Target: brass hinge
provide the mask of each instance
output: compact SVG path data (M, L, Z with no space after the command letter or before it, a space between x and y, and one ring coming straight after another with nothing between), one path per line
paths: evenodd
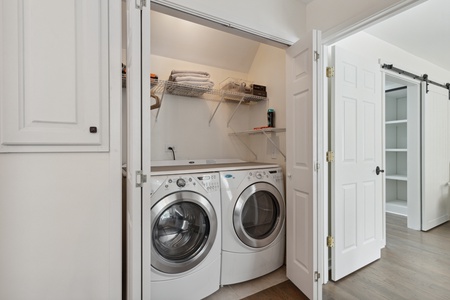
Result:
M147 175L143 173L143 171L142 170L138 170L137 172L136 170L136 187L143 187L143 184L147 182Z
M320 54L316 51L314 51L314 61L318 61L320 58Z
M334 152L332 151L328 151L326 154L326 161L329 162L334 162L334 157L335 159Z
M331 236L327 236L327 247L332 248L334 247L334 238Z
M315 271L314 276L314 281L317 282L318 282L321 276L319 272Z
M326 77L329 78L334 77L335 72L334 67L327 67L326 70Z

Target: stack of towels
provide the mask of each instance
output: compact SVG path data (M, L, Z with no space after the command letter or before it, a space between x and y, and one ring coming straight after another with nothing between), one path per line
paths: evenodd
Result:
M172 70L169 80L177 83L168 85L167 90L168 91L173 94L188 96L199 96L209 90L213 88L214 84L210 79L210 74L206 72L201 71L179 70Z

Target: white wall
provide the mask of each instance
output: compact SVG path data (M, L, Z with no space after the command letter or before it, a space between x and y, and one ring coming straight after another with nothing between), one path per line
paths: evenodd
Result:
M427 61L411 54L406 51L392 45L364 32L360 32L337 43L338 46L345 48L357 53L364 57L370 57L380 59L385 63L391 63L395 66L415 74L428 74L430 79L437 82L442 83L448 82L450 78L450 71L446 70Z
M110 192L110 175L113 171L110 166L110 154L73 153L57 154L43 153L45 154L0 154L0 267L0 299L110 299L118 295L110 295L110 275L120 277L120 249L111 249L111 239L115 239L120 248L120 214L117 215L118 232L112 233L110 229L111 215L118 212ZM118 253L117 259L119 270L109 263L113 253Z
M268 96L269 100L266 106L275 110L275 127L280 128L286 128L286 103L285 62L286 54L284 50L261 44L255 57L251 68L249 72L249 77L262 84L268 86ZM259 161L276 163L285 168L285 159L268 140L264 135L254 135L250 137L251 148L256 152ZM251 128L267 124L267 111L266 107L260 106L251 111ZM272 139L282 151L286 155L286 136L284 131L283 133L270 134Z
M306 12L306 31L309 31L313 29L321 30L324 37L329 32L340 30L361 22L370 18L381 11L389 9L395 5L402 4L408 5L415 2L420 2L423 0L386 0L382 1L376 0L368 0L364 1L358 0L342 0L338 1L332 0L315 0L307 5Z

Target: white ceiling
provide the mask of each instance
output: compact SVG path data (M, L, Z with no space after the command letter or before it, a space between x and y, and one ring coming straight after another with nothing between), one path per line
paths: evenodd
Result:
M407 51L412 54L450 71L450 0L429 0L421 4L367 29L366 32Z
M260 43L255 41L244 38L238 36L190 22L154 11L151 11L151 48L152 54L214 67L236 71L244 73L248 73Z
M157 12L152 11L151 22L151 44L152 54L183 60L205 65L247 73L259 46L258 42L189 22ZM369 28L366 32L443 68L450 71L450 45L450 0L429 0L421 4ZM314 0L298 0L306 3Z

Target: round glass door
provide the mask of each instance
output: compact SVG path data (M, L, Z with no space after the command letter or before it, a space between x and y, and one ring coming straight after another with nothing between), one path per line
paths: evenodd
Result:
M188 270L196 266L206 257L214 242L217 229L217 219L214 209L206 198L194 192L178 192L167 196L158 202L151 210L152 220L152 254L151 259L153 267L165 273L180 273Z
M267 246L275 240L283 226L285 216L284 205L284 201L278 190L273 186L267 183L256 183L246 188L241 194L236 203L234 211L234 224L235 232L243 243L250 247L259 248Z

